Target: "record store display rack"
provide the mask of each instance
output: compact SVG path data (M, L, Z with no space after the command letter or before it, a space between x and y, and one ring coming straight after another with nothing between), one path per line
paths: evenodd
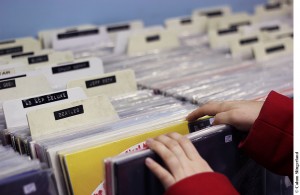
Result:
M102 194L115 195L123 195L163 194L162 186L152 173L144 165L145 158L149 156L161 162L158 156L146 148L145 139L174 131L189 137L199 152L208 162L215 171L225 174L241 194L284 195L292 194L292 188L288 177L272 174L241 153L237 146L243 136L227 125L211 126L214 117L204 117L192 123L185 122L185 117L200 105L213 100L263 100L270 91L274 90L289 97L293 97L293 1L271 1L265 5L256 5L254 15L244 12L234 13L229 6L223 6L194 9L191 15L166 19L163 26L146 26L139 20L103 25L86 24L58 29L49 29L38 32L38 39L27 37L10 40L1 40L0 48L0 194L98 195Z

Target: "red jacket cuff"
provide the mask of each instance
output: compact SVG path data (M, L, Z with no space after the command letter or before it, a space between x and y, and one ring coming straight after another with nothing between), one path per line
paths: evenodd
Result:
M165 195L181 195L185 194L192 195L206 194L231 195L237 195L239 194L235 189L227 178L227 177L221 174L213 172L205 172L188 177L176 183L167 189Z

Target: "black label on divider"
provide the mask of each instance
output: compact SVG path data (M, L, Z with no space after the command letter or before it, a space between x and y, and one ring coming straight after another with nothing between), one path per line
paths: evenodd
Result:
M101 78L87 81L85 82L86 84L86 88L91 88L95 87L109 84L116 83L116 76L111 76L109 77Z
M22 74L24 75L19 75L5 78L1 79L0 80L1 81L13 79L24 77L26 77L26 74Z
M17 87L16 86L15 80L6 80L1 82L0 83L0 90L11 88Z
M16 47L7 48L3 49L0 49L0 56L2 55L6 55L16 53L23 52L23 48L22 46L18 46Z
M265 9L269 10L273 9L277 9L281 8L281 4L279 3L275 3L277 4L269 4L265 6Z
M254 38L240 40L240 44L243 45L253 43L258 42L258 38L256 37Z
M66 99L68 99L68 95L67 91L62 91L64 92L60 92L47 95L35 97L34 98L26 99L22 100L23 108L33 107L36 106L49 103L58 101Z
M29 52L25 53L17 54L11 56L12 59L20 57L29 56L34 55L34 52Z
M223 16L223 12L221 11L208 11L210 12L205 12L200 15L204 15L208 17L216 17Z
M181 24L191 24L192 22L193 21L189 18L184 18L186 19L182 19L181 22L180 20Z
M76 30L69 32L58 34L57 37L59 39L65 39L77 37L87 36L92 35L99 34L99 29L89 29L91 30L86 30L78 31Z
M268 53L272 53L286 49L285 48L285 46L284 45L281 45L277 46L268 48L264 51L266 51L266 53L270 54Z
M8 44L15 43L15 40L8 40L0 42L0 45Z
M29 65L30 64L34 64L44 62L48 62L49 61L48 56L49 55L41 55L39 56L29 57L28 60Z
M268 27L263 27L259 30L264 31L276 31L280 29L280 27L278 26L272 26Z
M77 106L61 110L54 112L54 114L55 120L59 120L70 117L81 114L85 113L84 112L83 105L78 105L80 106Z
M236 23L230 25L230 28L236 28L242 26L246 26L251 25L251 22L247 21L242 22Z
M67 65L60 66L54 67L52 67L52 73L55 74L71 71L87 68L91 67L90 66L88 60L87 62L83 62Z
M160 36L158 35L153 35L155 36L150 36L146 37L146 41L148 42L152 42L159 41L160 40Z
M218 33L220 35L228 34L237 32L239 30L235 27L234 27L227 29L223 30L219 30Z
M198 131L208 127L211 126L210 118L207 119L199 120L191 122L188 123L189 131L190 133Z
M125 30L129 30L130 29L130 25L126 24L127 25L123 25L113 26L107 27L107 32L116 32Z

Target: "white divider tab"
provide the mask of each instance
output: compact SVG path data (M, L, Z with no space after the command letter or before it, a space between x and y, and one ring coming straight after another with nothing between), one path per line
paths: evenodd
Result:
M107 33L105 27L97 28L99 27L95 28L92 28L80 30L73 30L65 32L57 32L59 33L53 35L52 40L53 48L56 50L76 50L88 47L97 46L102 47L106 46L111 45L111 41L108 34Z
M65 131L74 131L85 130L79 128L91 124L99 124L117 120L118 116L112 105L109 100L106 96L98 96L87 99L76 101L68 102L61 104L45 108L29 111L27 115L28 122L31 134L33 140L43 136Z
M290 14L291 10L287 4L281 3L269 3L265 5L259 5L255 7L255 13L256 17L257 17L262 20L267 19L274 19L274 17L277 17L286 16Z
M156 33L154 32L160 31L164 29L162 26L150 26L152 27L148 27L141 29L136 29L129 31L127 31L119 32L116 36L114 51L114 54L125 54L127 51L128 46L129 38L131 35L136 34L148 32L148 33L152 32Z
M137 85L135 80L135 76L133 70L121 70L123 71L119 71L100 75L78 80L70 81L68 84L68 88L76 87L80 87L84 89L85 93L89 96L105 95L109 97L120 95L127 93L136 91L137 89Z
M40 71L46 76L53 88L53 89L57 90L61 90L66 88L68 82L72 80L74 80L74 78L83 78L87 76L89 76L103 74L104 70L103 69L103 65L102 61L98 58L94 57L90 58L80 59L73 61L75 62L55 66L51 67L42 67L38 69Z
M26 115L28 111L29 111L45 107L62 103L69 101L73 101L77 100L86 99L87 97L84 92L81 88L73 88L68 90L53 92L55 93L39 94L38 96L34 96L23 98L3 102L3 109L5 117L7 128L24 127L28 126Z
M204 16L208 17L209 18L221 17L223 16L230 15L231 13L231 8L228 6L219 6L217 7L213 7L203 8L197 9L193 11L193 15Z
M26 38L24 38L7 41L2 42L2 44L0 44L0 57L7 55L17 54L19 53L33 51L40 50L40 44L37 40L30 37Z
M129 51L127 51L129 55L142 55L149 52L155 52L168 49L175 48L179 46L179 41L176 35L176 34L173 33L167 30L160 30L162 31L153 32L149 32L131 35L129 39L128 50Z
M87 24L85 25L75 26L62 28L58 29L54 29L46 30L38 32L38 36L44 48L48 49L53 47L52 44L52 38L54 34L66 32L70 32L76 30L81 30L93 28L97 28L96 27L95 25Z
M45 93L52 91L52 90L48 82L45 77L41 76L38 76L26 77L26 75L17 75L19 76L10 77L4 78L6 79L1 79L1 85L0 102L2 105L2 102L12 99L18 99L18 98L30 96L38 94Z
M208 33L209 40L210 44L210 47L214 49L221 49L221 50L225 49L225 50L229 49L230 45L230 42L235 39L238 39L241 33L240 32L238 28L234 27L232 28L216 30L210 30Z
M284 29L274 32L266 34L266 36L267 36L269 40L273 40L286 38L288 37L293 38L293 30L291 29Z
M144 25L142 21L138 20L133 20L135 21L121 22L122 23L107 24L105 28L111 39L115 42L118 34L122 32L128 32L137 30L142 29L143 29Z
M278 57L290 54L293 52L293 40L290 38L285 38L274 41L262 43L254 46L253 49L254 55L256 60L259 61L267 60L276 57Z
M192 34L202 33L205 32L207 23L207 19L205 16L201 16L193 15L194 16L190 16L171 18L166 20L165 22L166 28L179 36L184 36Z
M264 41L263 36L259 33L255 33L257 34L245 35L240 35L240 38L233 40L231 40L230 51L231 49L231 54L233 58L237 58L248 59L253 58L253 54L252 49L253 51L253 46L261 42L262 41Z

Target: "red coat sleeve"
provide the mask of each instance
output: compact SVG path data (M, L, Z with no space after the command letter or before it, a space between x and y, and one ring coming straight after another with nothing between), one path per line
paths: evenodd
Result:
M268 96L264 103L262 108L258 117L254 123L248 135L244 141L240 143L240 148L244 149L248 156L250 157L266 168L275 173L282 175L286 175L292 178L293 173L293 100L289 98L272 91Z
M165 193L165 195L202 195L200 194L207 195L211 194L226 195L237 195L239 194L235 189L227 178L227 177L221 174L213 172L205 172L188 177L176 183L170 187L169 187Z

